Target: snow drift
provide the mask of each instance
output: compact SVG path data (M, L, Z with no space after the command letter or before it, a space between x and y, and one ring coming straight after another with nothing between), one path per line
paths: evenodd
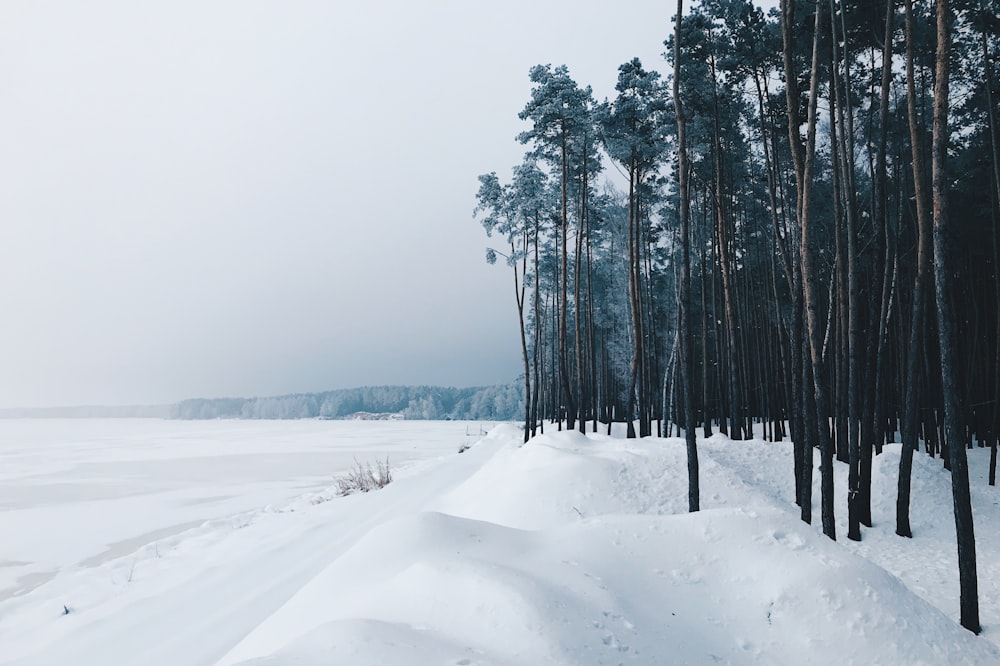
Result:
M636 664L1000 664L997 642L998 570L991 562L999 531L995 491L974 479L984 634L978 638L958 626L954 542L949 542L948 477L932 460L915 464L914 540L892 536L891 501L898 446L875 459L875 527L865 531L863 543L833 542L799 519L791 498L791 445L709 439L701 442L702 512L686 514L685 449L679 439L628 440L568 432L545 434L522 446L518 428L501 425L462 455L447 454L409 466L394 483L372 494L342 498L322 494L256 515L238 529L214 523L174 537L179 546L116 595L81 595L82 586L99 584L99 571L82 567L0 606L0 657L4 664L107 663L266 664ZM91 601L60 618L54 605L67 594ZM914 566L915 548L928 567Z

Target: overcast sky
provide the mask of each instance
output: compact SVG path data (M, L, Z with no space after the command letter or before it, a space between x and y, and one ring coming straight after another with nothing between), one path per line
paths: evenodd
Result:
M194 396L263 395L384 383L470 385L513 381L519 372L517 322L509 271L484 263L485 233L471 217L478 174L494 170L505 178L525 150L513 138L527 126L516 118L531 93L527 70L536 63L567 64L577 83L593 85L597 98L612 96L618 64L638 55L648 67L665 71L662 43L669 31L673 2L568 0L260 1L9 0L0 17L0 407L171 402Z

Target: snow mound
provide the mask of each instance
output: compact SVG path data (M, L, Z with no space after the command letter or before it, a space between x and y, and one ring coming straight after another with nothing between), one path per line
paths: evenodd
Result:
M443 512L524 529L542 529L601 515L637 513L650 514L679 513L686 510L686 476L677 477L676 470L686 464L684 447L660 443L654 447L596 434L586 436L574 431L539 435L524 446L511 436L500 450L463 484L442 498L435 508Z
M977 664L1000 663L1000 648L971 634L881 568L797 520L791 511L778 508L769 493L757 495L709 458L702 491L723 506L741 492L743 508L718 508L687 515L684 450L673 440L622 441L570 432L545 435L521 446L518 430L504 427L489 435L500 446L466 481L428 505L431 509L400 515L374 528L254 630L220 662L279 665L326 663L381 664L653 664L658 663L723 664Z

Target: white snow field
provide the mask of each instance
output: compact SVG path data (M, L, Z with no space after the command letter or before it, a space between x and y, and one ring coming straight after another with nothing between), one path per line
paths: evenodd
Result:
M792 496L791 445L715 438L700 441L702 512L688 515L685 449L680 439L633 439L551 432L521 446L519 428L501 424L461 455L458 448L477 439L483 425L454 422L232 421L0 421L0 664L166 665L445 664L1000 664L1000 492L986 484L987 449L970 450L983 633L979 638L959 626L956 560L949 477L936 460L915 456L911 540L893 535L897 444L874 462L874 526L859 545L847 541L845 499L838 495L839 542L800 522ZM355 464L390 457L396 480L380 491L338 498L333 478ZM845 487L846 467L838 463L838 493ZM818 523L818 472L813 502Z

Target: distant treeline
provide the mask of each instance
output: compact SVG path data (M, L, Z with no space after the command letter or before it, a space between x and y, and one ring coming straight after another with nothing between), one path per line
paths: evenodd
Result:
M325 392L249 398L192 399L182 401L173 407L170 417L177 419L213 419L226 418L255 419L344 418L358 413L397 414L406 419L517 420L523 411L523 393L516 385L496 385L483 387L463 388L424 386L381 386L334 390Z

